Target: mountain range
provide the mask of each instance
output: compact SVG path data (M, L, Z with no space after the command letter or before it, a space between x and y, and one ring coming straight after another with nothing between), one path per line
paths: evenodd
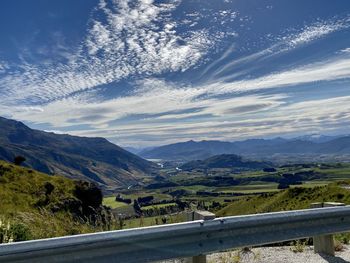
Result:
M59 174L78 179L87 179L97 183L104 189L110 189L128 186L142 182L143 179L151 179L156 168L155 164L131 153L103 138L93 138L73 136L64 134L58 134L31 129L21 122L0 117L0 159L8 161L13 161L15 156L19 155L25 157L24 165L49 174Z
M215 155L226 154L233 154L269 160L269 157L280 155L292 155L296 156L304 155L319 156L324 155L341 156L350 154L350 135L333 137L329 136L314 136L307 136L291 139L278 138L270 139L250 139L242 141L231 142L217 141L192 141L183 142L161 146L150 150L146 150L139 153L143 158L152 159L175 160L179 161L202 160Z

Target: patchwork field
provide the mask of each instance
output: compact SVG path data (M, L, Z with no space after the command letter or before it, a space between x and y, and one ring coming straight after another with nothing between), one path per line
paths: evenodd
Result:
M143 225L161 224L165 216L175 217L185 209L204 209L212 211L219 216L226 215L235 215L273 211L306 208L314 201L333 201L350 202L349 193L342 185L347 185L350 178L350 164L343 163L327 164L300 164L277 167L274 172L265 172L261 170L236 172L229 169L197 170L191 172L187 171L164 170L163 174L171 174L171 176L165 176L164 180L155 185L149 185L143 188L135 188L115 193L126 199L131 199L129 204L115 200L115 195L104 198L104 204L112 208L115 215L122 220L125 228ZM149 203L140 203L141 212L137 214L134 207L134 200L153 197ZM182 221L178 218L171 221ZM142 212L142 219L139 218Z

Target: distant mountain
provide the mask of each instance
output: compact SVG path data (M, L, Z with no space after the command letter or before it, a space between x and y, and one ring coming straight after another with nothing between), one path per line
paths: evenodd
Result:
M126 146L127 147L121 147L124 149L132 153L137 154L138 154L143 151L148 151L154 149L154 147L138 148L134 147L130 147Z
M345 137L340 135L336 136L332 136L317 134L311 134L309 135L300 136L294 139L295 140L310 141L318 143L321 143L330 141L340 137Z
M232 142L212 141L198 141L200 142L190 141L167 145L155 148L149 151L144 151L138 154L145 158L154 159L191 161L189 160L202 160L215 155L224 154L233 154L247 156L253 156L263 158L278 154L293 155L303 155L307 154L312 155L320 155L324 154L337 155L350 154L350 136L343 136L338 138L336 137L329 140L325 138L319 142L299 138L293 139L288 139L278 138L266 140L264 139L252 139L241 141Z
M202 160L210 157L215 155L226 154L237 154L249 152L258 152L268 147L277 145L282 144L289 141L281 138L277 138L272 140L255 139L251 139L240 142L236 142L210 141L201 141L197 142L192 140L190 141L177 143L158 147L153 149L149 151L143 151L138 154L145 158L152 159L175 160Z
M143 151L138 154L145 158L152 159L175 160L198 160L205 159L211 156L226 153L232 153L234 150L233 146L230 142L212 141L206 141L196 142L191 140L187 142L182 142L158 147L148 151Z
M75 178L87 179L95 182L105 189L126 186L139 183L142 178L149 177L155 169L156 165L137 156L111 143L103 138L92 138L50 133L31 129L20 122L0 117L0 159L12 161L15 155L21 155L26 158L25 165L46 173L55 174L60 174Z
M221 155L217 155L204 160L199 160L193 161L186 163L180 167L183 170L204 169L215 168L219 168L246 169L261 169L266 168L271 166L269 163L256 161L245 160L240 156L233 154L223 154Z
M136 154L142 151L142 149L131 147L121 147L124 149L129 152L134 153L132 154Z

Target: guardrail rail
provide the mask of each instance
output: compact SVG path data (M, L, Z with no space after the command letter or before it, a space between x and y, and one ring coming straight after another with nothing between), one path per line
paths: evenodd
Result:
M0 245L0 262L36 262L40 263L53 262L67 263L74 262L96 263L94 262L109 263L121 262L126 263L151 262L169 259L191 257L208 254L234 248L261 245L309 237L326 235L350 231L350 205L340 207L331 207L251 215L216 218L208 220L199 220L188 222L166 225L88 234L29 241Z

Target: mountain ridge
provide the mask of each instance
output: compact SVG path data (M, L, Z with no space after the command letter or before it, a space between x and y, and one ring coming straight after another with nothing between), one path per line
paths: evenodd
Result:
M196 160L202 160L215 155L226 154L233 154L247 156L253 155L257 157L266 157L266 155L283 154L309 154L313 155L332 154L339 155L346 154L350 154L350 135L345 135L343 136L336 136L331 139L328 136L323 142L316 142L312 140L307 140L299 138L289 139L280 138L280 137L272 139L250 139L242 141L228 142L211 140L213 141L193 141L193 140L161 146L148 151L143 151L138 154L144 158L171 160L181 160L185 161Z
M0 159L12 162L15 155L23 155L26 159L25 165L46 173L55 174L59 174L78 179L86 179L96 182L103 188L121 187L139 183L141 179L149 177L155 171L156 165L137 156L110 142L106 138L92 137L81 137L64 134L58 134L31 129L21 122L0 117Z

